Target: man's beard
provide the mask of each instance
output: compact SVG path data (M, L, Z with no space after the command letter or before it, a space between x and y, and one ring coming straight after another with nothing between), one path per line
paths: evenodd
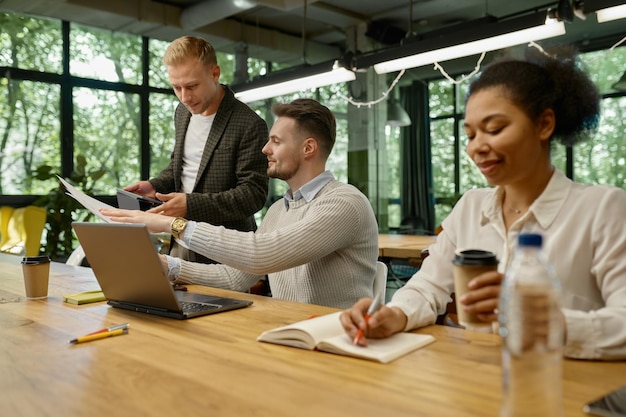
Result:
M279 179L285 181L289 180L295 175L299 168L299 164L295 164L291 169L286 170L278 168L276 164L274 166L267 169L267 173L268 177L273 178Z

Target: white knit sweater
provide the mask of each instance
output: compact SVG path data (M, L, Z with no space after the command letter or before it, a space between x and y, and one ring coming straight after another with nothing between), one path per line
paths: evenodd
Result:
M198 284L241 291L245 291L267 273L273 297L288 300L344 308L349 307L361 297L372 296L378 250L378 227L371 205L365 196L353 186L332 180L321 189L313 200L307 204L304 198L291 203L288 211L282 198L271 206L258 230L254 232L241 232L199 222L190 239L190 249L221 263L211 265L182 261L180 275L177 282Z

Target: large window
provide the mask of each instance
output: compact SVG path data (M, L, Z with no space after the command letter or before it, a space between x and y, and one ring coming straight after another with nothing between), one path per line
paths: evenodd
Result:
M105 195L115 195L116 189L136 181L140 174L140 141L139 96L134 94L112 91L83 88L75 88L73 92L74 112L74 153L83 155L87 160L87 166L93 169L104 169L106 173L98 181L98 191Z
M60 122L59 117L60 85L37 82L6 79L0 79L1 88L7 93L0 94L0 194L34 194L47 192L50 184L43 184L32 179L31 173L35 167L44 163L49 163L59 167L60 161Z
M626 97L626 93L614 91L611 87L622 75L626 66L626 47L619 47L614 49L587 53L580 55L587 69L603 96L600 128L591 140L578 144L569 151L563 145L554 145L551 156L553 164L578 182L613 185L626 189ZM432 164L436 202L435 206L436 224L440 224L461 195L468 189L486 186L486 182L465 153L466 140L463 128L464 99L469 82L454 84L447 80L436 80L429 83L429 98L431 125Z
M35 19L0 12L0 63L2 78L0 78L0 109L0 194L20 194L41 193L49 187L32 180L31 173L34 167L48 161L58 166L60 162L60 84L39 81L37 74L46 75L51 80L59 79L58 74L62 73L61 22L44 19Z
M401 180L401 175L400 168L401 164L400 151L400 135L401 127L397 127L385 126L385 133L386 140L385 147L388 165L388 171L387 175L388 181L388 186L387 190L389 198L387 207L388 221L388 228L399 228L402 218L401 207L400 203L401 199L401 192L400 188Z
M88 182L89 192L114 203L115 190L139 179L153 177L167 165L174 143L173 117L178 100L172 91L162 59L169 42L75 24L11 13L0 13L0 146L0 199L3 204L27 204L57 188L59 184L54 175L42 180L33 174L45 167L52 173L68 177L78 174ZM317 98L336 112L338 127L337 141L327 167L342 181L347 180L347 133L346 104L336 93L346 94L345 86L340 85L252 104L252 108L271 125L273 120L270 109L273 101L285 102L301 96ZM218 51L217 57L221 70L220 82L232 84L236 65L236 56ZM247 73L249 78L264 73L273 65L256 59L247 59ZM285 190L285 182L272 180L271 194L279 197Z
M33 173L39 167L49 165L54 173L69 176L74 169L77 156L86 159L86 173L105 170L91 191L97 195L115 195L115 189L140 179L154 176L167 165L174 142L173 116L178 101L171 89L162 57L169 43L163 41L75 24L9 13L0 13L0 87L3 93L0 97L0 195L28 196L45 194L58 185L54 177L44 180L34 178ZM226 84L232 83L236 57L218 51L217 56L222 72L221 81ZM248 59L248 75L254 76L265 71L266 62ZM70 39L67 48L63 48L63 37ZM69 73L62 72L66 61ZM144 66L147 74L144 80Z
M590 141L579 144L574 149L573 177L580 182L606 184L612 185L626 189L626 92L617 93L611 86L620 78L626 68L626 47L619 47L611 50L588 53L582 56L584 62L587 66L587 70L603 95L600 130Z
M0 12L0 66L10 67L41 72L60 74L62 70L62 55L61 22L55 20L39 19L8 13Z
M72 23L71 25L69 46L70 50L70 62L69 66L71 74L78 77L138 85L142 83L142 39L137 36L88 27Z

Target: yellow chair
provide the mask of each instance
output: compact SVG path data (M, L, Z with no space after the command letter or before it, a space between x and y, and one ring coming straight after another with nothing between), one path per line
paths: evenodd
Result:
M36 256L40 254L41 239L46 220L46 211L43 207L31 206L17 208L2 206L0 209L0 252L9 253L24 256Z

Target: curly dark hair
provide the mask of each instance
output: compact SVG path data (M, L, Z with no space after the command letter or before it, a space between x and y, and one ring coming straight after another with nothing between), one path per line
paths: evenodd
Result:
M504 93L534 121L544 110L551 108L555 115L555 128L552 138L567 146L571 146L590 137L599 124L600 102L600 95L597 88L582 68L577 58L577 52L568 45L544 51L534 48L528 48L524 59L513 58L508 52L497 58L484 69L478 78L471 83L467 97L481 90L495 87L503 89Z

